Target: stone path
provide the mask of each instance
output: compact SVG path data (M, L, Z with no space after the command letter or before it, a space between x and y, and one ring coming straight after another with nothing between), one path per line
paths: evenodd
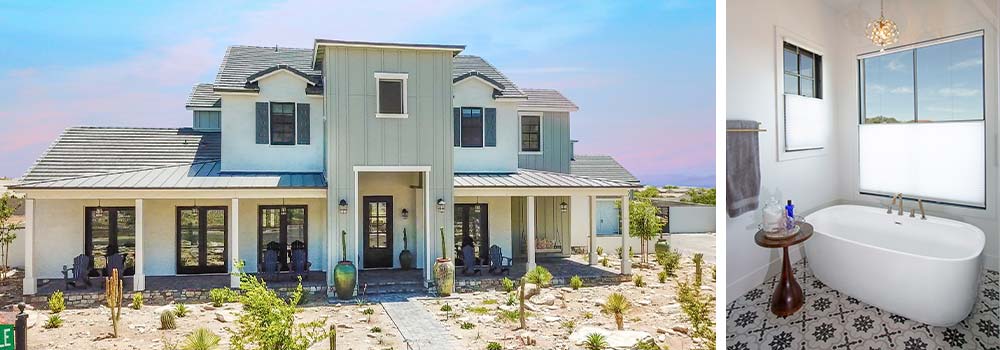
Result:
M409 349L414 350L424 349L433 350L444 350L460 348L443 324L439 321L416 300L411 300L416 295L386 295L375 298L374 302L380 302L390 318L398 329Z

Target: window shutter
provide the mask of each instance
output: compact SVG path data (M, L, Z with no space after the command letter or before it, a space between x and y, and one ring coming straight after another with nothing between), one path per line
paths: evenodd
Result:
M458 148L461 144L461 109L456 106L453 110L453 121L454 139L453 146Z
M310 144L310 105L301 103L297 105L297 136L298 144L306 145Z
M256 144L269 144L269 104L266 102L256 102Z
M485 131L485 135L484 146L489 147L496 147L496 108L485 108L484 124Z

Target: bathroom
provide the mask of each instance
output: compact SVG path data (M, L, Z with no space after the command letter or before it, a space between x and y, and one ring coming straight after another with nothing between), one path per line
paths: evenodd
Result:
M727 2L726 24L727 216L726 229L726 336L728 349L854 348L959 349L1000 347L1000 275L1000 245L998 124L998 4L994 1L864 0L764 0ZM784 209L790 199L793 206L794 236L783 242L757 238L765 226L763 210ZM895 43L869 39L869 24L882 15L896 24ZM782 276L786 257L791 269ZM781 297L770 300L777 289Z

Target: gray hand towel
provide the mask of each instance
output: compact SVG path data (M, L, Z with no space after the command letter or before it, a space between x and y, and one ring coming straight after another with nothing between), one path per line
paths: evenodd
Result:
M736 217L753 210L757 209L760 189L760 177L758 132L726 132L726 155L727 159L726 190L727 213L729 217ZM758 121L746 120L726 120L726 129L757 129L759 125Z

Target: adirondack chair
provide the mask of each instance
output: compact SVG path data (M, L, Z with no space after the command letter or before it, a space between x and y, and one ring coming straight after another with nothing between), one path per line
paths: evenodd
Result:
M278 273L280 269L280 264L278 261L278 251L270 249L267 249L263 255L263 261L258 264L258 273L264 280L277 279Z
M307 280L310 267L312 262L308 262L306 257L307 255L305 249L297 249L294 243L292 245L293 248L291 252L291 263L289 267L292 274L297 277L301 277L305 280Z
M481 270L478 266L475 258L473 246L466 246L462 247L463 263L464 267L463 272L464 275L468 275L481 274Z
M503 256L502 253L502 249L496 245L492 245L489 250L490 266L489 272L493 274L505 274L509 275L512 263L512 258Z
M284 270L288 269L287 260L287 247L278 242L272 241L266 244L266 250L268 251L272 250L278 253L277 257L278 267L278 271Z
M81 254L73 259L73 267L68 267L63 264L62 272L64 279L64 289L69 289L71 285L75 288L85 288L91 286L91 282L89 278L89 274L91 267L91 258L83 254ZM71 271L73 275L71 279L69 275Z
M125 256L119 253L115 253L106 257L106 265L104 273L104 277L110 277L112 273L112 270L117 269L118 273L120 279L123 278L125 271Z

